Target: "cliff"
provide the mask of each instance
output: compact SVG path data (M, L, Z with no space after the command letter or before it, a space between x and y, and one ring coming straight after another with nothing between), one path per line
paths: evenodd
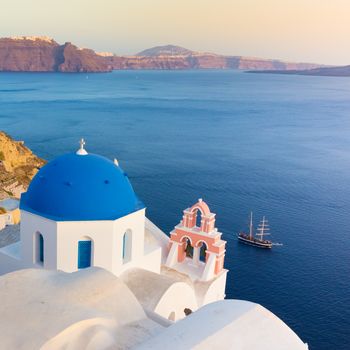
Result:
M15 71L38 72L106 72L111 70L104 58L96 54L94 51L86 49L80 49L70 43L65 43L64 45L60 45L51 38L43 37L14 37L12 38L4 38L0 39L0 71Z
M228 69L251 70L300 70L311 69L321 67L317 64L303 63L294 63L275 60L237 56L226 56L213 53L195 52L181 47L170 45L159 46L149 49L143 51L134 56L113 56L105 57L109 65L114 69L169 69L173 70L180 69Z
M113 56L105 57L108 63L114 70L127 69L166 69L170 70L193 69L228 69L251 70L277 70L304 69L309 69L321 66L321 65L305 63L293 63L276 60L272 60L255 58L251 58L240 56L225 56L207 53L194 53L189 55L173 55L151 56Z
M43 37L14 37L0 39L0 71L58 72L108 72L112 70L135 69L155 69L165 70L188 69L230 69L253 70L303 70L321 67L320 65L304 63L293 63L277 60L273 60L240 56L227 56L210 53L192 51L182 47L171 45L153 47L132 56L119 56L106 52L97 53L89 49L81 49L70 43L60 45L51 38Z
M58 65L58 71L63 72L108 72L112 70L112 68L107 62L104 57L96 54L93 50L89 49L80 49L70 43L66 43L66 44L62 46L62 50L61 57L63 57L63 62Z
M40 167L44 165L45 161L33 154L31 150L25 146L22 141L16 141L14 140L4 132L0 131L0 200L12 196L19 197L21 192L23 192L28 186L32 178L36 173Z
M142 51L131 58L134 65L144 66L161 68L168 69L224 69L257 70L272 70L276 69L283 70L303 70L321 67L319 64L284 62L286 61L240 56L228 56L212 53L192 51L179 46L169 45L164 46L158 46ZM127 61L130 57L125 57Z

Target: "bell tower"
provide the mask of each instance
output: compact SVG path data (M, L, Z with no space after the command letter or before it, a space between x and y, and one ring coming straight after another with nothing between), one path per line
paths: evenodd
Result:
M183 211L183 217L179 224L175 227L170 236L170 249L166 264L169 267L189 274L191 278L197 280L208 281L220 275L223 270L224 262L226 241L221 239L222 234L215 227L215 214L210 212L208 205L200 198L197 203Z

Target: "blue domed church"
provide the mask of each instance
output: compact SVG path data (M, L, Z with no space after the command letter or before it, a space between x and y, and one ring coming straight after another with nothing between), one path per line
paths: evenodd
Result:
M144 252L145 218L145 207L135 193L126 174L119 166L117 160L113 162L106 158L95 154L89 154L84 148L84 142L81 142L81 148L75 153L65 154L51 161L40 170L33 179L26 193L22 194L20 205L21 213L21 224L22 258L26 265L41 266L48 269L56 269L70 272L93 266L98 266L106 269L119 276L126 268L146 266L150 271L159 272L160 268L161 251L160 247Z
M183 218L169 237L145 216L146 207L135 193L129 179L116 160L112 161L99 155L88 153L84 147L85 141L81 140L80 147L76 152L59 156L41 168L31 182L26 192L22 194L20 202L21 223L20 228L20 241L0 248L0 274L24 268L57 270L69 273L92 267L103 268L123 280L139 300L154 312L173 321L185 317L184 309L193 311L202 305L218 300L224 299L227 270L223 268L225 252L225 241L221 240L221 234L215 227L215 216L204 201L200 200L190 208L185 209Z

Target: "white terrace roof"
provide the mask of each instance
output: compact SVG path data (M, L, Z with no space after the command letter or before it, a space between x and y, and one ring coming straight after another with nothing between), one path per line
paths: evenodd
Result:
M246 301L236 300L222 300L205 306L184 319L165 329L159 334L136 347L139 350L150 350L166 348L168 350L187 349L200 350L224 349L227 350L250 350L254 349L263 350L307 350L308 346L302 342L300 338L282 321L272 313L260 305Z

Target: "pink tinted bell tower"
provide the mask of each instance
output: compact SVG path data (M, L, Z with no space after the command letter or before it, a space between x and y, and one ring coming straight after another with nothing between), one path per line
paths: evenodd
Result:
M191 207L184 210L183 218L171 233L170 238L170 251L166 263L167 266L188 274L196 279L207 281L220 275L223 271L226 241L221 239L221 234L215 227L215 214L210 212L208 205L200 198L198 202Z

